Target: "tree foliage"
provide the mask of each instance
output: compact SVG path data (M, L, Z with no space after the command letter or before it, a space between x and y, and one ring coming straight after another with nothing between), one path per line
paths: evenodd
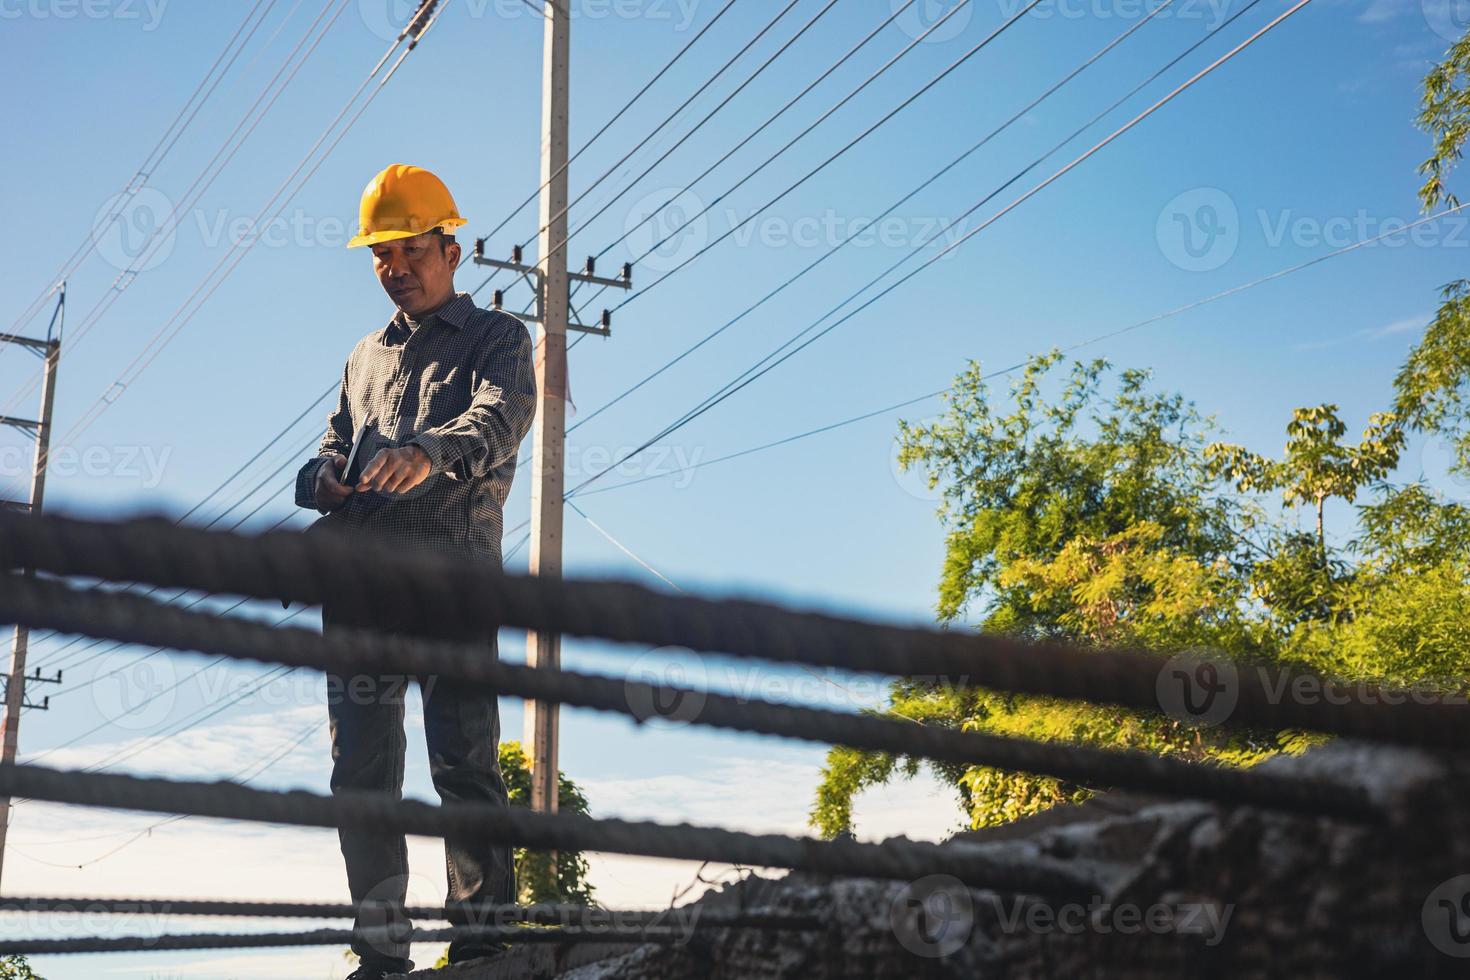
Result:
M25 956L18 955L0 957L0 980L45 980L32 970Z
M937 613L951 627L970 612L980 631L1094 646L1122 645L1166 652L1201 646L1236 656L1304 666L1340 678L1464 689L1470 664L1470 507L1438 496L1421 482L1390 483L1410 436L1448 439L1456 450L1456 470L1470 476L1470 279L1446 286L1440 307L1394 379L1391 408L1371 416L1357 441L1333 404L1298 408L1287 424L1284 453L1276 458L1210 438L1211 427L1181 395L1150 391L1146 371L1111 372L1103 361L1065 363L1057 351L1031 359L1011 388L1010 406L998 408L976 362L955 379L941 420L925 425L900 424L900 462L926 470L932 487L941 487L946 553L939 579ZM906 681L893 685L887 712L926 724L1250 764L1275 751L1299 751L1316 740L1296 732L1183 731L1168 718L1096 706ZM1467 33L1425 79L1419 122L1434 142L1419 194L1425 209L1459 202L1446 183L1470 137L1470 37ZM1061 781L976 767L937 767L977 827L1004 822L1087 794ZM855 794L920 768L919 761L837 748L830 753L812 813L813 824L829 835L850 829ZM1332 501L1355 514L1353 525L1329 536L1325 517ZM1294 519L1303 508L1313 517L1310 531Z
M587 880L588 864L581 852L569 851L557 852L554 874L548 853L517 848L514 853L518 900L522 904L545 903L591 905L593 901L593 888ZM499 748L499 763L507 785L509 802L513 805L529 806L531 797L530 770L523 747L518 741L503 741ZM558 807L560 812L587 814L590 806L582 790L564 774L558 772Z
M1111 371L1104 362L1068 363L1054 353L1032 358L1012 386L1008 404L1000 405L974 363L957 378L938 422L900 426L900 460L923 468L942 493L941 517L947 544L936 611L952 627L968 611L981 631L1100 647L1124 646L1161 652L1204 647L1240 658L1298 664L1345 678L1444 683L1469 669L1470 510L1437 499L1421 484L1394 488L1383 481L1398 463L1407 436L1397 413L1376 413L1356 441L1332 404L1297 409L1286 426L1286 448L1279 460L1211 439L1212 426L1181 395L1152 391L1146 371ZM907 681L893 685L888 712L922 723L1035 739L1073 742L1245 766L1313 743L1297 732L1230 732L1186 728L1162 714ZM1059 780L980 767L939 767L939 776L954 788L974 827L993 825L1086 797L1086 790ZM853 798L865 789L920 770L920 761L840 748L830 753L812 813L813 824L829 836L851 828ZM1335 546L1325 532L1323 513L1331 500L1357 507L1357 536ZM1314 530L1302 531L1290 518L1299 507L1313 514Z

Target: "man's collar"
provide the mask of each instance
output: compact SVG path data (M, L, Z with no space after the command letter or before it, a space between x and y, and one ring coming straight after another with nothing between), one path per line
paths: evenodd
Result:
M437 319L456 329L462 329L468 322L470 315L476 308L472 297L468 293L460 292L432 313L417 321L421 323L431 319ZM389 327L396 325L406 328L409 322L409 317L404 311L398 310L390 321Z

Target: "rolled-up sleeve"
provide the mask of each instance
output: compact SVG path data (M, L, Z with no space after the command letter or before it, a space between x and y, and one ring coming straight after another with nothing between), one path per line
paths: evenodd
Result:
M510 316L498 316L499 329L491 332L474 359L473 389L468 409L444 423L414 435L408 442L420 446L430 459L432 476L452 469L469 479L482 477L514 458L533 421L537 405L532 343L527 327Z
M317 506L315 485L319 469L331 457L349 452L354 431L350 408L348 381L350 374L350 358L340 384L336 405L328 418L328 425L319 447L317 456L304 464L298 471L295 488L295 502L297 506L317 510L326 514Z

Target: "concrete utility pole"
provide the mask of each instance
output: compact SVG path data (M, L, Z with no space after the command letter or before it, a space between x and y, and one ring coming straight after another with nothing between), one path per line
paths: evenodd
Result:
M562 575L565 409L567 385L566 336L569 314L567 263L569 20L566 1L545 3L543 66L538 262L541 315L535 364L539 404L533 442L529 571L533 575L559 579ZM557 808L558 704L526 702L524 745L531 771L531 807L537 811L554 812ZM527 665L555 670L560 664L560 636L554 633L530 632L527 641Z
M616 279L596 275L594 258L588 258L582 272L567 271L569 22L565 0L551 0L545 6L538 252L538 264L524 264L520 245L514 248L508 261L486 257L484 238L474 242L473 263L519 274L534 290L534 310L516 314L522 319L538 324L535 366L539 405L533 437L529 570L532 575L561 578L564 486L564 453L567 386L567 335L569 331L611 336L611 313L604 309L596 326L572 321L571 287L573 283L629 290L632 286L631 266L625 263ZM548 812L557 810L558 736L558 705L527 701L525 708L523 745L531 773L531 808ZM560 664L560 635L533 631L528 634L527 664L555 670ZM492 308L502 309L503 292L497 288L492 295Z
M0 506L36 513L41 511L43 504L57 371L59 362L61 328L64 316L65 282L58 286L58 298L45 341L8 334L0 334L0 344L13 344L42 357L44 361L40 416L36 421L0 416L0 423L19 429L34 438L35 446L30 492L28 501L0 501ZM11 765L17 759L18 733L22 710L26 708L49 708L49 696L38 705L25 697L26 683L60 683L60 672L53 678L42 677L38 671L29 678L25 673L29 634L27 627L18 624L15 628L10 668L6 676L3 741L0 745L0 762ZM0 873L2 873L12 801L6 796L0 803Z

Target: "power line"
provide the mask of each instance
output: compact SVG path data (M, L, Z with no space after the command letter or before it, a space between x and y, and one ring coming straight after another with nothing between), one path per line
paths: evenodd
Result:
M601 536L635 563L680 594L689 595L687 591L633 551L573 502L568 501L568 505ZM850 687L805 664L795 664L799 669L852 699L854 704L861 705L865 703L864 699ZM920 720L889 706L885 713L894 717L921 724Z
M731 318L671 359L571 426L570 432L590 421L637 391L735 325L757 309L801 279L854 240L867 229L877 224L971 156L1138 30L1174 0L1166 0L1148 15L1091 56L1019 111L890 205L870 222L852 232L844 239ZM1069 141L1166 71L1210 36L1207 35L1168 65L1077 131L1057 148ZM1234 16L1238 16L1260 0L1251 0L1250 4Z
M72 334L69 347L74 351L169 239L182 215L200 200L269 112L346 8L349 0L326 0L325 5L249 108L245 112L205 166L197 175L165 220L150 230L139 251L139 255L115 279L112 285L83 317ZM33 382L19 389L0 411L9 415L20 400L29 395L37 382ZM317 29L335 3L338 10L317 34ZM310 41L309 46L298 61L297 56Z
M267 452L276 445L327 397L337 391L338 386L334 383L306 409L271 439L246 462L183 515L175 519L175 524L182 524L227 486L234 481ZM300 450L297 457L291 457L286 464L279 465L270 475L203 526L214 527L236 508L258 492L268 482L310 447L318 438L314 435L304 450ZM57 658L83 639L77 636L53 652L41 666L49 669L56 664ZM232 527L238 528L259 511L259 506ZM37 638L38 642L56 635L49 632ZM74 663L60 665L64 670L73 667ZM152 594L158 590L150 587L145 594ZM134 587L129 585L124 591L132 591Z
M168 344L188 323L259 239L255 238L226 254L145 347L64 436L63 442L73 439L93 423L116 399L107 397L114 392L121 393L145 371ZM430 4L425 1L406 34L414 31L414 39L313 164L309 162L392 53L402 42L402 37L363 81L345 105L258 214L252 226L259 227L263 216L275 201L285 195L271 220L275 220L350 130L394 75L418 43L437 22L448 3L440 5L424 18ZM228 267L206 290L204 285L233 257ZM286 193L290 184L304 168L306 172L294 190ZM204 294L188 315L183 311L202 290Z
M737 383L731 382L718 394L713 396L631 452L585 480L566 495L573 496L639 452L697 418L852 318L984 230L1116 140L1243 51L1312 0L1298 0L1295 4L1226 53L1188 79L1070 162L1017 198L1005 207L806 340L772 361L775 351L757 364L770 361ZM842 308L914 255L917 251L903 258L839 303L796 337L801 336Z
M153 147L117 196L118 200L101 225L87 235L49 281L53 284L70 277L75 270L96 247L98 235L115 223L130 200L145 186L152 173L163 161L231 68L278 0L257 0L218 56ZM16 333L42 309L54 289L48 287L16 318L8 332ZM265 10L233 55L229 54L263 4L268 2ZM229 61L214 82L209 82L228 55Z
M837 0L827 0L826 4L802 25L796 33L785 42L718 103L672 146L665 151L636 177L624 184L623 188L576 228L569 231L565 240L550 251L557 252L579 231L587 227L636 186L644 178L666 160L765 71L836 5ZM753 138L754 132L747 139Z
M52 657L42 667L60 670L72 669L85 661L121 648L126 644L93 638L76 653L84 655L65 664L56 664L57 659L70 647L86 638L79 637L53 653ZM64 688L51 697L58 697L92 686L100 681L116 675L162 652L160 648L148 653L106 674L94 676L81 684ZM190 609L215 596L205 592L187 603L181 608ZM190 593L184 588L165 600L165 604L176 604ZM266 530L275 530L297 515L293 510ZM156 585L142 592L143 596L151 596L160 589ZM229 613L245 603L240 601L222 611ZM87 653L103 643L110 644L93 655ZM237 530L244 523L244 519L227 529L232 531ZM117 591L124 593L135 591L133 585Z
M647 218L630 228L596 254L599 258L624 241L638 228L645 224L681 195L687 192L702 179L746 145L835 71L863 48L885 28L910 8L916 0L908 0L900 6L896 7L890 15L808 85L696 178L687 184L657 208L653 210ZM845 102L914 48L921 37L908 45L842 101ZM803 136L844 104L839 103L824 114L801 134ZM748 180L771 160L767 161L743 179ZM721 200L738 187L738 184L720 195ZM784 152L784 146L772 159ZM941 25L932 25L929 32Z
M726 2L710 21L703 27L629 99L551 176L501 220L487 235L480 237L487 239L498 233L528 205L535 201L540 193L551 181L559 176L603 135L658 81L715 25L734 4L737 0L726 0ZM461 261L461 266L470 260L467 255Z
M785 17L801 0L788 0L787 4L753 37L698 88L660 122L637 144L559 211L548 219L548 223L554 222L567 212L645 146L690 104L702 94ZM522 245L529 245L547 226L542 224Z
M139 840L151 835L153 831L188 819L189 815L175 815L148 825L130 836L127 840L97 857L76 864L53 862L38 858L19 850L22 856L37 863L59 868L80 870L109 858ZM247 785L283 760L298 748L313 734L321 729L323 723L315 720L303 730L278 752L260 763L234 774L230 780ZM24 846L67 845L128 835L130 831L122 831L112 834L55 841L35 842L19 842Z
M1061 353L1069 353L1177 316L1279 279L1365 247L1470 207L1467 202L1419 219L1409 224L1336 250L1125 326L1058 348ZM763 444L690 465L668 473L653 474L585 492L580 496L589 496L666 478L681 476L705 467L759 453L890 413L943 395L951 389L943 388L900 402ZM1019 362L982 375L981 381L1013 373L1025 366L1025 362Z
M613 307L613 313L653 289L721 243L840 158L905 109L981 51L1039 4L1041 0L1029 2L959 58L870 126L749 215L645 286ZM956 13L967 0L963 0L906 47L903 51L800 134L784 146L748 175L706 207L645 250L634 261L640 261L655 251L692 221L703 215L819 124L888 68L895 61Z

